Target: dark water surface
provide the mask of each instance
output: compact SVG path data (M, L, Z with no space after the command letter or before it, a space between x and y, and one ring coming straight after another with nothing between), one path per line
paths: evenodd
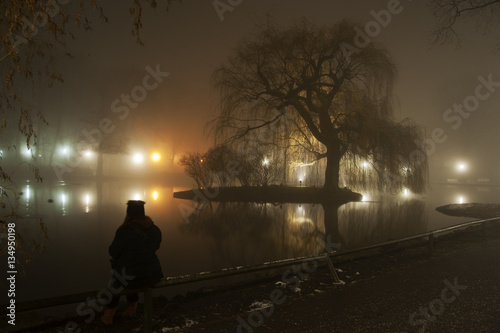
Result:
M38 242L46 248L42 251L30 249L29 262L25 263L26 277L17 279L17 302L100 289L106 286L110 270L107 250L116 230L123 221L127 199L138 199L146 201L146 214L152 217L163 233L163 243L158 253L165 276L175 276L236 266L257 264L273 260L311 255L316 253L326 232L344 248L354 248L420 233L467 221L472 219L447 217L435 211L436 206L452 203L483 202L498 202L500 188L492 186L454 185L436 185L423 197L402 194L376 202L351 203L325 213L321 205L303 204L215 204L196 209L192 202L173 198L173 192L184 189L157 182L105 181L107 182L67 183L59 182L36 184L32 182L18 183L18 192L22 192L20 203L26 222L19 222L18 230L23 237L22 241L26 249ZM48 239L44 240L38 221L40 217L46 226ZM2 303L6 302L6 295L2 295ZM338 216L338 220L332 219L332 215Z

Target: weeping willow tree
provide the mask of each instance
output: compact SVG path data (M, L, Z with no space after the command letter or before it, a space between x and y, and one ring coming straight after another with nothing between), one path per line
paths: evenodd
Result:
M339 191L339 174L347 174L353 182L366 182L366 178L359 174L363 164L368 162L377 175L372 178L379 188L388 188L392 191L403 186L415 192L423 192L427 178L427 162L425 154L421 150L422 130L410 120L396 122L394 118L392 91L397 71L389 53L382 45L372 43L357 48L355 41L358 31L363 28L345 20L330 26L317 27L314 23L305 21L286 30L280 30L271 25L264 26L253 38L242 41L227 62L216 70L213 77L214 83L220 92L219 116L209 124L216 138L231 142L256 137L254 133L272 125L281 133L272 137L283 143L283 135L289 144L284 145L284 150L293 146L293 153L288 155L286 163L301 162L305 155L317 161L324 161L324 188L330 195ZM274 125L286 117L285 127Z

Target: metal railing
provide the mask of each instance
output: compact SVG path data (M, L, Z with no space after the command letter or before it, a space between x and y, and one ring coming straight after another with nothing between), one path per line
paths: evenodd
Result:
M439 229L416 235L363 247L350 250L321 254L321 255L280 260L252 266L243 266L224 269L214 272L199 273L174 277L168 277L163 279L152 288L144 289L128 290L119 294L124 295L136 292L144 292L144 320L143 331L147 333L152 332L152 289L163 288L197 282L204 281L257 272L292 266L307 261L325 262L329 269L335 283L339 281L331 258L350 255L361 252L403 243L427 237L429 254L434 251L435 235L477 225L482 225L483 236L486 236L486 223L500 220L500 217L491 218L462 223L457 225ZM96 296L99 291L91 291L82 293L54 297L24 302L16 304L16 313L36 310L63 305L78 303L85 299ZM0 313L3 315L7 313L7 304L1 306Z

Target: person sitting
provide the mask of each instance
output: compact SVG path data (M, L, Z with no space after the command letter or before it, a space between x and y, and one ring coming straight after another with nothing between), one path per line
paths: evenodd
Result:
M162 279L163 275L160 263L156 253L160 246L162 235L161 231L154 223L150 217L145 215L144 205L145 201L131 200L127 202L126 216L124 222L117 230L113 240L109 248L109 253L111 257L111 264L114 275L119 274L129 276L131 281L125 281L128 279L112 279L109 286L110 290L122 290L126 289L130 290L151 287ZM112 299L106 306L103 314L101 318L101 322L106 325L112 324L120 298L118 295L113 295ZM120 316L124 317L135 317L139 298L137 293L126 294L127 302L127 306Z

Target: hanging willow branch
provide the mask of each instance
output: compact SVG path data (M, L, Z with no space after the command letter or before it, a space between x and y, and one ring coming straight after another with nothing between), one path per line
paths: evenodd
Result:
M312 22L305 21L286 30L281 30L271 25L263 26L254 38L242 41L236 48L233 55L214 72L213 81L220 93L219 116L207 125L217 141L256 141L261 148L267 145L286 149L282 154L284 163L297 163L308 164L323 159L325 163L316 165L324 167L324 187L328 190L338 188L340 173L347 174L358 169L358 164L365 159L371 159L379 175L372 178L379 188L383 188L390 174L394 180L389 186L391 191L407 186L414 191L420 192L424 190L427 179L427 160L411 163L411 167L404 166L412 152L419 149L418 142L424 138L421 128L408 120L399 122L394 119L392 104L392 93L396 70L390 55L382 45L372 44L360 49L353 48L357 25L346 20L329 26L318 27ZM350 182L357 182L358 177L352 176ZM404 167L407 172L403 175L399 174Z

